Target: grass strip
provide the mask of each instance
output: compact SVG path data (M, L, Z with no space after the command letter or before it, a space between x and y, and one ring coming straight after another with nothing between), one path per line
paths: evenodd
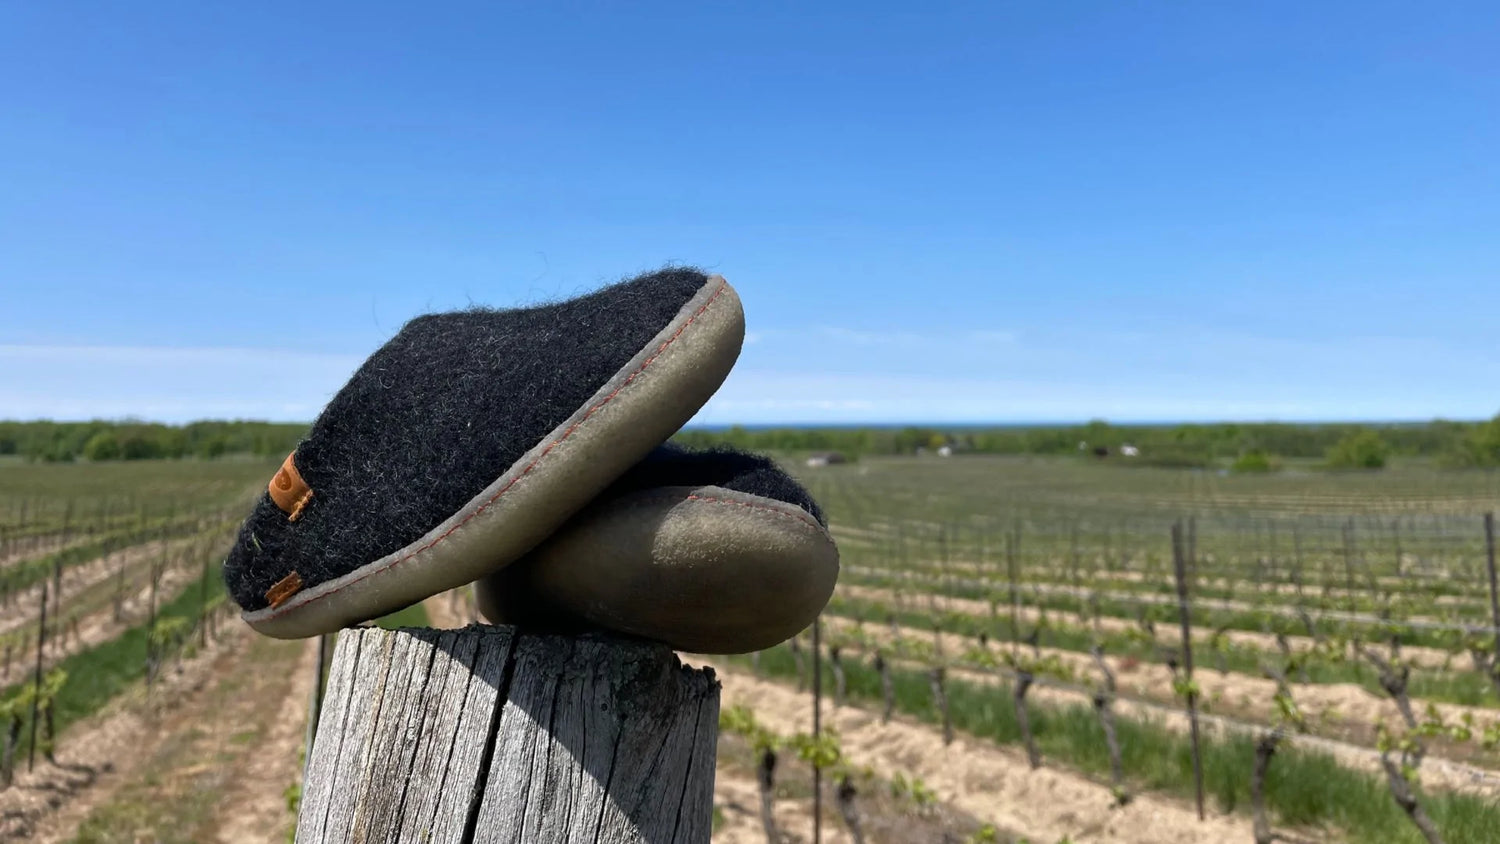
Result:
M95 713L131 685L145 678L149 623L143 623L127 629L114 638L66 658L56 665L67 673L67 678L54 701L55 726L60 736L72 724ZM173 599L159 606L157 616L158 623L171 618L182 618L190 625L196 622L206 601L212 603L225 592L217 567L211 567L209 573L185 584ZM8 697L30 683L29 678L0 692L0 697ZM196 646L196 636L189 636L183 647L190 649ZM23 729L23 737L31 734L27 724ZM25 744L18 755L26 752Z
M940 629L944 632L977 638L982 632L997 643L1012 642L1008 619L1008 606L1002 604L996 620L961 612L933 612L909 609L899 610L885 603L835 595L825 611L836 616L873 623L884 623L892 619L904 626L924 630ZM1414 699L1490 708L1496 705L1494 689L1487 679L1476 672L1414 668L1408 690ZM1261 677L1260 664L1281 665L1281 654L1227 642L1217 650L1195 643L1201 668ZM1358 685L1377 696L1383 696L1376 671L1357 659L1310 660L1306 670L1309 684L1349 683ZM1132 656L1149 663L1159 662L1163 645L1139 635L1105 631L1096 638L1112 656ZM1041 630L1040 645L1087 655L1096 639L1092 631L1050 620ZM1022 638L1036 625L1033 621L1020 623ZM1293 679L1301 682L1300 672Z
M1423 844L1422 838L1390 796L1383 779L1342 766L1330 755L1300 748L1282 748L1273 761L1266 780L1266 803L1284 827L1334 827L1347 831L1352 840L1377 844ZM1116 716L1125 772L1134 787L1190 799L1193 787L1190 741L1156 722ZM1045 760L1057 761L1101 780L1108 776L1109 759L1096 716L1089 707L1079 704L1044 708L1028 705L1031 727ZM1002 680L992 687L949 678L946 689L954 727L1003 745L1020 743L1009 683ZM1248 811L1250 774L1254 756L1254 737L1215 735L1202 740L1205 789L1221 812ZM1476 795L1440 792L1418 796L1449 844L1482 844L1493 841L1500 826L1500 805ZM893 668L892 673L897 709L926 723L939 723L927 676L922 672ZM879 673L861 662L844 663L849 698L876 704L881 700ZM796 661L785 644L761 653L760 673L788 680L797 676ZM750 657L730 657L728 662L749 671ZM831 670L825 665L825 688L831 688Z
M418 602L374 621L377 626L390 630L394 630L404 627L431 627L430 619L424 605Z
M1317 617L1317 607L1307 607L1320 633L1332 637L1387 642L1398 638L1403 646L1419 646L1455 652L1461 649L1463 637L1460 631L1408 627L1400 625L1399 618L1389 625L1378 622L1353 622ZM1193 605L1190 609L1194 626L1207 630L1218 628L1293 636L1307 636L1307 631L1301 620L1284 616L1281 605L1269 601L1264 609L1257 610L1216 608ZM1178 619L1175 605L1158 603L1146 604L1100 596L1097 602L1097 610L1105 616L1126 619L1144 618L1160 624L1176 624ZM963 583L925 582L920 584L921 592L974 600L1008 602L1008 585L999 582L986 589ZM1087 597L1057 593L1025 596L1025 607L1093 615ZM841 581L851 585L910 590L914 585L895 573L882 575L847 572L841 576Z
M203 520L195 515L172 522L162 519L144 526L134 525L126 529L101 535L89 541L41 556L16 562L0 571L0 590L10 594L29 587L52 575L57 567L66 570L78 564L91 562L103 556L160 541L208 535L229 525L228 521L218 522L204 530L202 526Z

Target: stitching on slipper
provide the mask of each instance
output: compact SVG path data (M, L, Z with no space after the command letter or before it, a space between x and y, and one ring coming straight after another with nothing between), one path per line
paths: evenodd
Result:
M559 445L571 437L581 425L612 401L674 343L728 288L728 282L722 282L714 294L696 311L610 394L589 409L583 417L569 427L560 437L548 444L544 450L514 478L462 520L426 544L378 569L367 572L352 580L295 606L269 613L264 619L276 618L335 594L379 572L389 570L433 548L484 511L527 475Z
M309 489L297 499L291 512L288 517L289 522L296 522L302 515L305 508L313 495L313 490Z

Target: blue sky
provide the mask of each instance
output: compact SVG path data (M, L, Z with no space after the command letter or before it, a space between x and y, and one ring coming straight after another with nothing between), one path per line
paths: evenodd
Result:
M695 263L725 274L743 294L750 334L739 365L699 422L765 422L1476 418L1500 412L1500 19L1486 3L975 3L917 12L915 4L88 4L0 2L0 418L311 418L365 356L414 314L478 303L501 306L568 296L663 262Z

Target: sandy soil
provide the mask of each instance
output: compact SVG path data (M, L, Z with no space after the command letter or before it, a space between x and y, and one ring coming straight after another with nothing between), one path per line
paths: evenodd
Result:
M1277 560L1275 581L1254 582L1250 577L1257 563L1252 560L1238 561L1234 575L1201 571L1195 582L1202 587L1239 590L1251 594L1344 598L1351 594L1346 587L1334 585L1325 590L1313 581L1329 577L1343 583L1342 562L1337 563L1326 576L1316 565L1303 565L1304 585L1300 590L1292 580L1290 563L1284 558ZM1001 586L1005 576L1004 562L999 559L980 561L968 559L927 559L903 563L897 571L912 570L931 578L939 578L953 574L982 577ZM1114 584L1132 587L1148 581L1148 572L1137 568L1109 571L1097 557L1091 561L1081 558L1079 566L1093 589ZM1062 556L1039 564L1032 557L1019 567L1018 576L1025 584L1039 583L1057 586L1075 586L1069 578L1070 561ZM1423 581L1446 575L1414 574L1408 577L1376 576L1376 583L1397 593L1422 593ZM1436 596L1435 603L1446 606L1471 608L1481 619L1487 615L1487 596L1477 593L1471 597L1452 595ZM1371 597L1367 578L1357 572L1355 597ZM1163 565L1153 579L1156 584L1172 585L1171 570ZM1408 570L1414 570L1421 562L1409 554L1402 557ZM857 538L853 543L873 547L884 547ZM1272 571L1268 562L1264 567L1268 574Z
M983 826L977 818L941 802L919 803L907 795L893 791L890 783L856 770L852 776L856 820L867 844L909 844L913 842L965 842ZM714 804L720 825L713 835L713 841L764 844L766 837L760 818L760 798L755 776L757 753L744 737L723 732L718 739ZM780 842L811 841L813 830L812 767L785 752L780 755L775 774L773 812ZM838 806L835 781L825 775L823 787L821 841L852 844L854 838ZM1016 837L996 830L1003 842Z
M113 639L126 629L141 622L148 616L151 589L147 580L149 567L157 557L158 551L149 551L126 560L126 581L131 588L122 604L121 620L115 620L112 597L114 587L107 584L114 579L116 568L111 565L104 576L109 594L104 601L80 598L80 604L93 609L79 618L69 600L68 591L64 591L64 617L76 621L76 625L69 623L60 637L49 639L43 655L44 668L50 668L70 655ZM157 603L171 600L182 586L201 576L201 561L177 560L177 564L164 570L158 580ZM30 655L11 669L32 671L34 656Z
M86 535L78 536L66 541L60 534L29 538L18 543L24 546L6 554L0 554L0 573L13 564L22 563L91 541L91 537Z
M1187 844L1191 842L1247 840L1252 836L1247 818L1212 816L1200 823L1190 806L1144 794L1125 808L1115 808L1108 787L1051 767L1031 771L1022 755L962 736L947 748L932 728L899 718L883 725L875 715L849 706L825 714L825 724L839 733L844 751L854 765L868 765L884 780L899 774L920 776L945 802L961 810L1038 841L1055 841L1067 835L1075 842L1115 842L1119 844ZM812 713L809 698L788 688L730 670L703 657L685 657L689 663L714 666L723 681L723 705L747 704L766 727L782 735L809 731Z
M316 641L288 642L259 638L242 625L229 620L221 641L201 656L169 671L147 706L138 688L124 694L98 715L64 734L57 770L39 774L32 795L59 788L52 797L21 807L20 824L6 832L42 842L66 842L85 829L97 840L181 842L285 842L294 820L286 802L286 789L300 779L299 750L303 740ZM10 798L15 789L0 795L0 807ZM174 807L170 814L159 811L164 804Z
M837 588L839 594L858 600L883 603L891 607L912 606L925 612L935 606L941 611L989 618L990 607L987 601L944 596L934 598L928 593L905 595L894 589L840 583ZM1402 648L1402 658L1414 667L1438 669L1448 666L1458 670L1473 670L1472 661L1466 657L1454 657L1446 651L1414 646ZM1280 652L1275 635L1241 630L1227 630L1224 635L1226 640L1236 645L1275 654ZM1091 629L1094 619L1085 620L1075 613L1047 609L1045 615L1051 622L1080 629ZM1116 617L1104 617L1098 620L1099 630L1110 633L1121 633L1141 629L1134 620ZM1164 645L1180 646L1181 639L1179 628L1159 623L1156 627L1156 639ZM1304 636L1286 636L1288 644L1295 652L1313 648L1314 639ZM1035 622L1043 615L1037 607L1022 606L1017 618L1028 624ZM1194 633L1195 651L1200 641L1205 651L1212 632L1199 629ZM1009 608L1003 602L998 608L1001 618L1008 618Z
M74 600L85 599L93 610L113 596L113 581L122 565L125 569L128 589L144 581L148 565L164 556L178 564L172 568L201 570L201 559L185 566L180 558L189 546L203 542L204 538L200 536L169 541L164 553L162 543L155 541L131 547L64 569L62 579L63 613L65 617L74 613ZM34 627L38 620L40 589L39 584L18 600L0 620L0 635L25 627Z
M846 565L843 571L862 576L907 578L909 582L937 585L947 582L975 588L1000 589L1003 585L993 580L979 580L913 572L904 574L898 570L875 567ZM1197 597L1192 599L1194 607L1237 612L1269 612L1291 620L1298 620L1294 608L1207 597ZM1042 595L1054 594L1085 598L1092 590L1065 584L1028 582L1021 586L1026 594ZM1113 593L1101 593L1101 597L1134 602L1142 606L1177 606L1176 598L1158 594L1117 592ZM1328 618L1372 625L1382 623L1381 619L1367 613L1334 610L1323 614ZM1446 626L1453 625L1450 621L1422 615L1410 615L1398 620L1418 624ZM1486 625L1486 617L1477 616L1472 620L1475 625ZM1308 612L1317 622L1321 612L1309 608ZM948 596L938 596L943 601Z
M97 714L74 725L59 740L56 765L39 763L33 772L19 774L15 786L0 793L0 841L22 839L44 842L66 840L91 809L110 797L115 790L135 776L162 732L162 720L199 697L214 673L233 663L235 655L243 648L249 629L228 623L221 638L196 657L165 669L148 702L141 686L135 688L115 699Z
M1199 552L1200 583L1222 587L1246 584L1234 572L1253 570L1259 560L1266 569L1290 573L1297 559L1291 536L1285 534L1274 548L1266 546L1259 553L1249 550L1224 556L1211 550ZM1096 579L1138 582L1144 578L1143 563L1148 553L1161 561L1166 546L1113 548L1106 554L1097 544L1079 548L1078 565ZM972 542L953 549L946 563L926 545L916 542L907 556L911 563L936 572L946 566L955 570L1003 572L1003 545L998 536L982 559L974 558ZM1435 564L1421 555L1405 550L1401 556L1402 576L1378 573L1374 578L1380 586L1411 589L1414 579L1447 578L1453 573L1449 566ZM1300 566L1309 584L1315 577L1340 581L1344 575L1342 549L1307 547ZM894 548L897 535L892 529L872 530L833 525L830 530L841 543L866 549L876 555ZM1072 561L1069 553L1060 553L1048 542L1049 551L1023 553L1021 574L1051 579L1071 570ZM1369 566L1368 561L1378 560L1381 567L1392 561L1389 546L1362 549L1357 541L1355 548L1356 578L1360 585L1369 581L1363 573ZM1109 571L1106 562L1123 560L1127 567ZM1309 586L1308 592L1321 587ZM1294 591L1294 584L1284 583ZM934 530L943 526L932 524Z
M766 844L766 835L759 816L759 793L753 774L729 771L722 766L717 769L714 792L714 804L724 818L724 823L711 837L716 844ZM779 830L812 830L811 798L803 800L778 799L773 810ZM850 839L844 829L835 829L823 835L823 841L844 843Z
M259 696L264 702L269 722L256 724L263 732L248 759L236 769L233 780L223 792L217 814L217 840L223 844L258 841L285 842L287 829L295 824L284 794L289 785L301 782L302 770L299 763L306 733L309 701L315 672L318 639L306 639L301 644L301 651L294 664L288 667L290 679L289 688L283 694L280 688L269 689Z
M458 629L466 626L473 620L470 600L468 594L468 586L432 596L424 601L423 605L427 612L431 626L440 629Z
M1172 696L1170 671L1165 666L1145 665L1126 667L1119 659L1107 658L1118 679L1117 714L1141 720L1150 719L1183 734L1189 730L1188 719ZM1269 722L1269 708L1274 682L1202 669L1194 674L1209 701L1220 698L1233 718L1212 711L1204 713L1203 720L1226 732L1253 733ZM1394 726L1399 716L1392 702L1374 697L1360 687L1342 684L1319 686L1293 685L1293 697L1314 725L1322 718L1337 718L1366 725L1382 718ZM1500 797L1500 774L1477 766L1429 756L1422 769L1424 785ZM1343 765L1367 772L1380 773L1378 754L1372 747L1331 738L1325 735L1292 736L1289 742L1331 754ZM1098 675L1091 658L1071 652L1042 648L1043 655L1057 655L1075 669L1079 686L1087 686ZM1088 691L1039 685L1031 694L1033 700L1060 704L1088 702ZM995 673L959 667L952 672L969 682L998 683ZM945 633L945 647L950 654L978 646L977 640ZM877 642L890 643L896 638L888 626L865 625L863 635ZM932 640L932 632L900 627L902 637L914 640ZM854 627L851 621L825 617L830 632ZM1372 731L1364 728L1357 737L1372 742ZM1454 715L1443 704L1445 718ZM1492 717L1492 710L1478 710ZM1466 707L1451 707L1458 712Z

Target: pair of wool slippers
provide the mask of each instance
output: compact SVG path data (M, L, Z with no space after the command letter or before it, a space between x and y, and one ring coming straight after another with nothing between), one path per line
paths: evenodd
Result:
M326 633L389 613L446 590L475 582L480 610L489 621L560 630L600 627L661 641L680 649L712 653L746 652L776 644L811 623L830 597L838 572L838 554L820 510L803 488L766 458L732 451L691 452L663 444L708 400L729 373L743 344L744 316L738 296L722 277L670 268L561 303L527 309L462 311L418 317L372 355L333 398L260 498L224 565L226 584L250 626L267 635L290 639Z

